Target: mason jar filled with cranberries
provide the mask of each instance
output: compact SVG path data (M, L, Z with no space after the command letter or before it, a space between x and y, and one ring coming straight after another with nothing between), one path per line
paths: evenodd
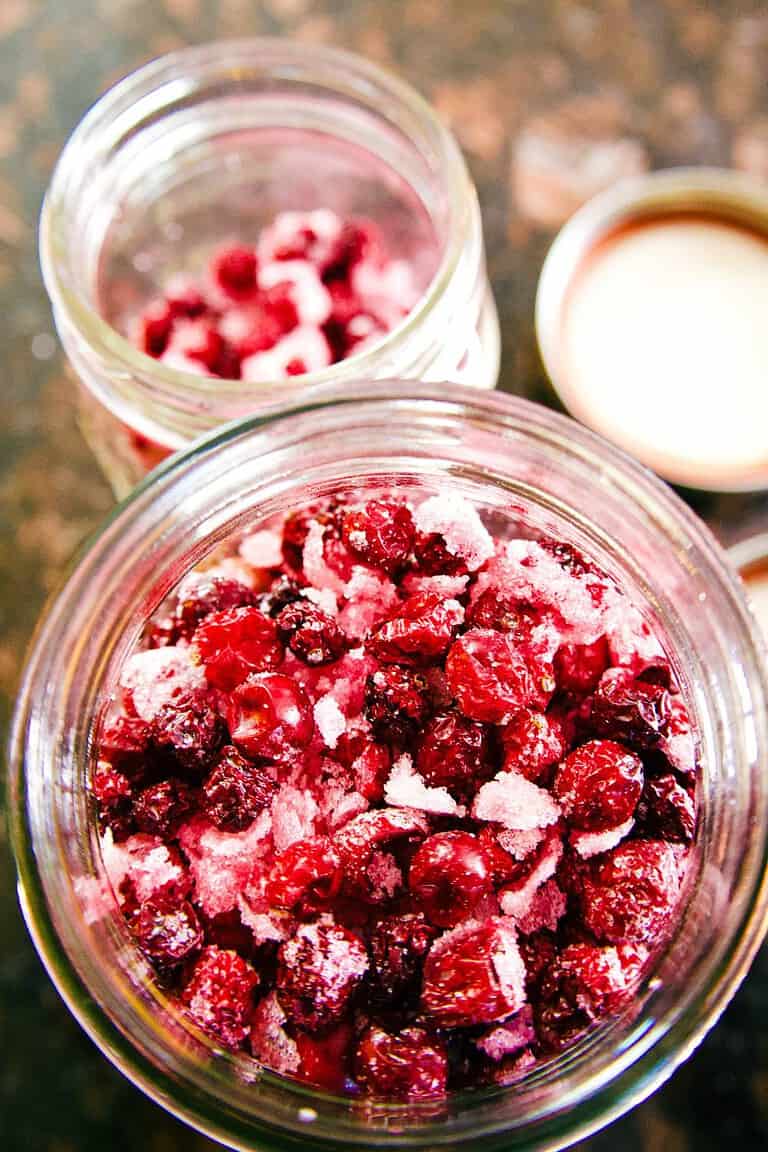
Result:
M282 416L235 423L181 455L117 511L69 580L41 628L24 679L12 738L11 809L23 907L36 945L71 1010L109 1058L142 1089L189 1123L237 1148L403 1147L562 1148L643 1099L685 1058L717 1018L749 966L766 924L765 864L768 823L766 683L758 639L739 586L716 542L672 492L613 448L561 416L512 397L454 386L384 384L325 389Z
M457 144L424 100L408 86L359 57L325 48L277 40L242 41L191 48L156 60L125 79L97 102L73 133L56 167L44 206L40 236L43 271L59 333L78 381L83 430L119 495L158 462L197 436L235 417L270 413L299 399L316 382L410 378L494 387L499 367L498 322L486 272L477 196Z

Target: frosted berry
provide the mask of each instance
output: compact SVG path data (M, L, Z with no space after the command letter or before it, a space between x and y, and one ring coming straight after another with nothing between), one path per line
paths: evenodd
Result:
M341 887L343 876L340 856L331 842L325 836L294 842L277 857L270 873L266 889L266 896L271 906L291 911L299 905L303 911L318 911L331 906Z
M280 946L276 987L280 1003L295 1025L303 1030L315 1032L339 1021L351 1006L351 999L368 969L369 963L365 946L355 934L337 925L323 924L301 925L292 937Z
M490 751L489 731L485 726L456 713L443 713L433 717L425 726L420 740L416 761L417 770L431 787L445 787L456 797L467 798L487 776Z
M378 740L399 746L404 745L414 738L419 728L425 722L430 710L429 687L426 678L416 671L393 664L383 666L368 678L366 686L365 713Z
M213 262L213 275L218 285L226 295L237 301L247 300L255 294L257 266L256 253L251 249L240 245L224 250Z
M419 1027L407 1027L394 1035L373 1024L362 1034L355 1056L355 1075L357 1080L374 1099L408 1101L439 1099L445 1095L448 1069L447 1055L444 1043L436 1036Z
M251 966L235 952L222 950L215 946L209 946L204 949L193 967L190 979L183 990L181 998L195 1023L203 1030L229 1048L238 1048L248 1035L255 991L258 984L257 974Z
M254 607L247 606L209 614L195 633L194 641L209 682L224 691L230 691L243 681L251 672L262 671L276 667L282 659L283 651L275 622Z
M379 921L372 932L370 949L378 986L387 999L403 1001L416 993L420 983L424 960L437 933L436 929L428 923L421 912L387 916Z
M248 828L259 813L270 804L277 790L278 785L262 766L255 765L247 760L233 746L226 746L221 752L214 766L204 782L201 791L201 811L221 830L235 832Z
M179 598L174 613L179 635L189 639L203 620L212 614L253 605L256 598L252 590L245 584L237 580L214 576L204 577L186 588L183 596Z
M471 922L448 933L434 944L425 962L421 1005L425 1018L440 1028L465 1027L500 1020L518 1010L525 1001L525 968L518 949L515 929L500 919L490 919L478 925Z
M228 718L232 742L246 756L280 761L292 756L299 749L309 744L315 729L309 700L298 682L288 676L277 673L259 673L250 677L233 691L228 708Z
M649 777L646 781L638 808L638 823L648 835L675 842L688 843L693 839L696 827L696 809L693 796L682 786L672 774L668 773L657 777Z
M590 723L595 733L610 739L623 741L641 748L653 748L666 731L670 712L669 694L662 685L631 677L622 669L612 669L604 674L592 699Z
M192 773L203 771L208 767L223 741L223 725L220 717L207 697L193 694L161 707L155 715L152 725L155 739L158 745L171 751L178 766Z
M428 837L419 847L411 862L408 878L408 886L416 904L432 924L447 928L471 917L477 907L492 891L492 877L489 863L482 846L476 837L466 832L444 832Z
M277 624L281 638L295 655L312 667L336 661L343 653L346 646L345 637L334 618L321 610L309 600L297 599L282 609L277 617Z
M446 676L449 689L456 698L459 709L469 718L483 722L500 724L508 722L517 711L529 705L545 704L554 689L554 683L532 670L515 645L507 635L495 631L478 629L470 631L456 640L449 651L446 663Z
M313 1086L338 1095L346 1090L351 1071L350 1067L354 1034L352 1026L346 1020L322 1035L315 1035L305 1032L297 1032L295 1041L301 1063L296 1073L297 1078Z
M393 572L403 565L408 558L413 543L415 531L411 514L406 505L392 500L374 499L367 502L363 508L347 511L342 518L342 536L347 547L367 564Z
M160 895L146 900L141 904L133 924L134 931L140 947L147 956L162 967L172 967L190 959L201 948L203 941L203 930L193 907L189 901L181 900L169 895Z
M505 756L503 768L507 771L516 771L532 782L539 782L546 770L563 758L568 748L563 722L558 716L529 708L523 708L514 714L502 730L501 734Z
M174 837L178 828L194 807L194 799L191 791L185 782L171 778L149 786L138 793L133 804L133 814L137 827L143 832L169 839Z
M610 657L606 636L602 636L592 644L565 644L560 646L554 658L554 671L558 689L563 692L575 695L587 695L596 689L604 672L609 667Z
M424 533L417 530L414 541L414 553L419 573L426 575L446 575L457 576L467 574L468 569L464 560L459 556L455 555L448 550L445 539L441 533Z
M583 922L598 940L610 943L652 943L663 935L678 897L680 884L676 859L672 847L661 841L637 840L628 842L598 858L594 868L584 877L580 903Z
M129 777L144 767L151 740L151 727L139 717L120 714L105 722L99 737L99 755Z
M623 746L609 740L595 740L582 745L569 755L558 768L553 781L553 792L571 822L576 828L597 832L623 824L632 818L643 788L643 770L640 758Z

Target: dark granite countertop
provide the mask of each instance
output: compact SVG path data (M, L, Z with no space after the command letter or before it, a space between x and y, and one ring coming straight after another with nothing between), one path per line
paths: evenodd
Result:
M54 160L68 132L96 96L118 77L158 53L215 37L281 33L355 49L401 72L432 99L461 139L479 189L503 335L502 387L553 402L542 380L531 326L537 273L556 225L591 187L563 150L564 138L604 147L609 171L622 172L625 165L732 164L768 178L768 9L745 0L598 0L241 0L0 0L0 326L4 398L0 430L0 721L5 729L25 647L43 603L76 546L111 507L111 494L81 438L37 266L35 222ZM65 1152L214 1148L165 1114L114 1071L72 1020L43 972L20 920L5 827L0 823L0 1145L4 1152ZM768 1146L768 950L764 950L725 1016L699 1050L652 1099L581 1147L582 1152L685 1152L744 1152ZM698 495L693 502L727 541L768 514L766 498L715 498Z

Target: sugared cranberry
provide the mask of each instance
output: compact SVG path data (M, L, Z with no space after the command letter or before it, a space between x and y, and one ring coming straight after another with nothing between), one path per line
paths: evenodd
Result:
M442 1040L420 1027L406 1027L395 1036L373 1024L362 1034L355 1057L355 1077L368 1094L376 1099L410 1101L438 1099L445 1095L448 1067L446 1050Z
M561 763L554 777L553 790L565 813L576 828L592 831L602 831L625 823L632 818L643 788L643 770L640 758L621 745L609 740L594 740L580 746Z
M180 825L192 809L194 803L192 794L186 783L174 778L170 778L143 789L134 800L133 809L134 818L139 829L143 832L169 839L173 838Z
M347 823L334 835L333 843L341 858L345 888L351 895L365 897L370 886L367 871L375 851L381 847L402 839L422 839L428 828L425 818L419 813L405 809L385 808L363 813Z
M525 968L518 949L515 929L496 917L478 925L471 922L448 933L434 944L425 962L421 1004L424 1015L439 1028L464 1027L500 1020L518 1010L524 1002Z
M464 610L457 601L443 598L440 594L432 592L421 592L409 597L392 618L379 627L370 641L371 649L380 660L387 662L422 665L438 659L445 653L457 628L463 620Z
M584 876L580 903L584 923L598 940L610 943L654 943L664 934L679 893L680 883L674 849L662 841L637 840L624 843L598 859L593 869Z
M270 873L265 895L272 906L290 911L300 905L305 910L319 911L329 907L341 888L343 878L340 857L335 847L324 837L296 841L277 857Z
M123 805L132 798L133 788L128 778L116 769L108 761L100 761L97 765L91 778L90 789L92 794L103 809L112 809Z
M571 575L578 578L591 574L603 575L595 565L585 557L583 553L574 546L565 542L551 539L545 539L540 542L541 547L553 557L563 569Z
M481 844L476 837L466 832L444 832L429 837L419 847L411 863L408 878L408 885L417 905L421 908L431 923L443 927L449 927L471 916L477 907L492 890L492 878L489 863Z
M367 564L382 568L391 573L395 571L405 563L411 550L415 531L410 511L406 505L395 500L372 499L359 509L353 509L345 513L342 520L342 535L346 546Z
M206 696L193 694L174 703L166 704L157 711L152 724L155 739L158 745L171 751L177 764L192 773L204 771L210 764L222 742L223 736L222 720Z
M270 804L279 786L263 767L249 763L233 746L227 746L221 752L216 763L203 784L201 794L201 809L212 823L222 830L234 832L243 830L251 824L260 811Z
M99 738L99 754L126 775L130 777L143 767L150 744L151 736L150 726L139 717L120 714L105 722Z
M451 646L446 663L446 676L449 689L456 698L460 710L469 718L483 722L500 724L508 722L517 711L529 705L540 706L546 703L554 688L554 681L536 669L532 670L508 635L490 630L472 630L461 637Z
M392 664L383 666L369 677L366 686L365 713L378 740L402 746L412 739L429 714L430 708L428 683L423 675L411 669Z
M342 227L323 271L323 281L330 282L346 279L353 267L365 259L378 264L383 260L381 241L375 227L370 221L348 221Z
M231 691L252 672L275 668L282 660L283 652L275 622L254 607L246 606L208 615L195 633L194 641L210 683L225 691Z
M484 726L457 713L435 715L426 725L420 740L416 761L417 770L429 785L435 787L445 787L459 798L466 799L488 775L489 739L488 731Z
M539 781L545 771L564 757L567 747L563 723L557 716L529 708L524 708L515 713L503 729L501 734L505 755L504 770L517 772L534 782Z
M591 727L596 734L644 748L654 747L666 731L670 711L669 694L662 685L633 678L622 669L611 669L604 674L592 699L590 718Z
M378 986L388 999L403 1001L413 994L419 986L424 960L437 933L420 912L386 916L376 924L371 937L371 952Z
M352 1026L346 1020L320 1037L306 1032L298 1032L295 1041L300 1059L300 1065L296 1074L299 1079L311 1085L336 1094L342 1093L346 1088L351 1069L350 1067L354 1034Z
M540 613L530 604L502 591L494 585L483 591L473 602L467 612L467 623L474 628L495 630L510 633L515 636L529 636L532 628L540 621Z
M309 700L298 682L288 676L277 673L260 673L252 676L236 688L230 699L228 716L231 738L236 747L249 757L272 759L279 761L289 758L310 742L314 731L314 723Z
M195 963L191 976L182 993L182 1000L196 1024L229 1048L238 1048L248 1035L255 991L259 979L253 968L235 952L222 950L215 946L207 946Z
M449 575L453 576L466 575L468 570L465 561L459 556L455 555L448 550L445 539L441 533L425 533L417 530L414 541L414 553L419 571L425 575Z
M345 637L334 618L324 612L309 600L297 600L283 608L277 617L277 625L281 636L293 653L310 666L317 666L332 662L339 658L345 650Z
M186 587L183 596L178 599L174 615L180 635L186 638L191 637L200 623L211 614L253 605L256 599L252 590L240 581L217 576L203 578Z
M291 1020L302 1030L316 1032L340 1020L350 1006L352 996L368 969L369 963L365 946L355 934L337 925L316 923L300 926L294 935L280 947L276 987L279 1001Z
M139 331L139 346L146 354L158 359L166 349L171 333L173 325L173 312L167 300L158 300L149 305L141 316Z
M147 956L162 967L171 967L187 960L199 950L203 942L203 931L199 920L190 902L185 900L180 901L170 895L162 895L143 901L134 922L134 931L140 947Z
M165 290L165 300L174 318L193 319L203 315L208 308L205 298L198 288L191 281L171 283Z
M564 948L554 964L552 977L572 1003L594 1020L607 1011L617 1010L638 975L646 954L631 945L620 945L616 947L603 947L588 943L574 943Z
M297 583L289 577L283 574L275 579L267 592L262 594L258 599L258 606L261 611L272 618L276 618L286 606L293 603L301 598L301 590Z
M660 776L647 778L637 812L639 824L647 834L665 840L689 843L694 837L696 825L696 810L693 796L685 790L672 774L668 773Z
M253 249L242 246L233 246L219 254L213 263L213 275L218 285L225 294L236 301L247 300L255 294L256 288L257 258Z
M562 644L554 657L554 671L559 691L575 695L586 695L595 691L603 674L610 664L610 655L606 636L602 636L592 644Z

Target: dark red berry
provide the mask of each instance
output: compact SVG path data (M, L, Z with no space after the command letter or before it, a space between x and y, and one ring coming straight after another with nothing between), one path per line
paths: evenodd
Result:
M382 568L391 573L403 565L409 556L413 542L415 529L410 511L406 505L394 500L374 499L369 501L361 508L347 511L342 517L342 537L347 547L367 564Z
M322 1036L313 1035L305 1032L297 1032L295 1041L300 1059L300 1066L296 1073L298 1079L313 1086L335 1094L344 1093L351 1072L350 1068L354 1035L353 1027L346 1020L341 1023Z
M232 746L227 746L221 752L215 765L203 784L201 792L201 809L211 822L221 829L227 831L241 831L249 827L259 812L270 804L278 788L277 782L260 766L250 763Z
M300 684L287 675L266 672L253 675L235 689L230 699L228 710L228 719L232 742L245 756L281 761L294 756L297 750L308 745L314 732L314 722L310 703Z
M262 594L258 599L258 606L261 611L272 618L276 618L286 606L293 603L301 598L301 590L297 583L285 575L280 575L273 582L267 592Z
M433 924L443 927L450 927L471 916L492 890L492 878L490 865L479 839L468 832L441 832L429 837L420 845L411 863L408 878L408 886L416 904Z
M637 812L638 823L646 834L665 840L688 843L693 839L696 827L696 808L693 796L685 790L672 774L668 773L663 775L647 778Z
M531 630L541 621L541 613L532 605L511 594L506 594L494 585L483 591L472 603L467 612L467 623L474 628L495 630L509 633L516 637L530 638Z
M604 674L592 699L590 718L591 727L596 734L644 748L652 748L666 732L670 713L669 694L664 686L630 677L623 669L611 669Z
M195 633L194 640L208 679L215 686L225 691L232 690L254 671L262 671L276 667L282 661L283 651L275 622L254 607L246 606L208 615Z
M233 246L219 254L213 263L212 269L214 277L218 285L227 296L237 301L247 300L255 294L256 288L257 259L253 249L242 246Z
M90 791L103 809L113 809L124 805L132 796L133 790L130 780L106 761L99 761L93 773L90 783Z
M336 661L344 652L346 645L345 637L334 618L324 612L309 600L298 599L283 608L277 617L277 624L281 637L293 653L312 667Z
M554 657L554 669L557 686L560 691L575 695L586 695L595 691L603 674L610 665L610 654L606 637L602 636L592 644L562 644Z
M253 605L256 599L255 595L249 587L240 581L217 576L211 577L204 577L187 587L183 597L179 597L174 614L179 634L185 638L190 638L202 621L213 614Z
M534 782L539 781L546 770L563 758L567 749L567 744L563 724L558 716L529 708L524 708L514 714L501 733L505 755L504 770L517 772Z
M424 960L437 933L420 912L390 915L378 921L372 933L370 946L378 987L388 999L402 1001L415 993L420 983Z
M454 796L466 800L488 776L489 743L488 731L486 727L457 713L435 715L426 725L420 740L416 760L417 770L431 787L446 787Z
M586 943L573 943L564 948L554 964L551 978L572 1004L593 1019L619 1008L637 978L646 954L630 945L607 947Z
M465 561L459 556L455 555L448 550L445 539L441 533L424 533L417 530L414 541L414 552L419 572L425 575L449 575L453 576L466 575L468 570Z
M439 1028L466 1027L502 1019L518 1010L524 1002L525 968L518 949L515 929L502 919L495 918L478 925L471 924L454 929L435 942L425 962L421 1003L423 1014Z
M227 1047L238 1048L248 1035L255 991L259 979L253 968L234 951L224 951L215 946L207 946L195 963L191 976L182 993L182 1000L194 1022L204 1031L209 1033Z
M197 773L207 769L221 744L224 733L222 719L205 696L193 695L165 705L156 712L152 725L157 745L171 750L178 765L190 772Z
M366 684L365 713L378 740L400 746L408 743L425 721L430 711L429 691L427 681L421 673L392 664L383 666L369 677Z
M203 942L203 931L193 906L187 901L167 895L160 895L144 901L141 905L134 921L134 930L139 946L146 955L162 967L171 967L187 960L200 950Z
M387 662L422 665L438 660L448 648L456 630L463 620L464 611L459 603L433 592L421 592L409 597L392 618L378 628L370 642L371 649L380 660Z
M193 319L203 315L208 309L207 303L201 292L192 283L182 283L177 285L172 285L165 290L165 301L169 308L173 318Z
M317 1032L339 1021L351 1005L351 998L368 969L369 963L365 946L355 934L337 925L316 923L300 926L292 937L280 946L276 988L280 1003L294 1024L305 1031Z
M640 758L623 746L608 740L594 740L580 746L561 763L554 777L553 792L571 822L576 828L596 832L622 825L632 818L643 788L643 770Z
M380 240L375 228L370 222L348 221L343 226L329 258L323 270L323 280L327 283L346 280L355 265L366 259L374 263L380 263L383 257Z
M451 647L446 663L446 677L449 689L456 698L460 710L471 719L496 724L507 723L518 710L530 705L540 707L546 703L554 689L554 681L546 671L531 667L507 634L489 630L472 630L459 638Z
M158 359L166 349L172 330L174 317L171 308L166 300L159 300L149 304L141 315L138 341L140 349L150 356Z
M367 871L374 853L378 849L400 839L414 840L423 838L429 828L426 819L415 810L384 808L363 813L344 825L333 837L333 843L341 858L345 889L353 896L366 896L370 886Z
M151 730L149 725L138 717L120 714L105 722L99 738L99 756L108 761L126 775L131 777L144 767L151 740Z
M143 789L134 800L133 813L138 828L143 832L169 839L174 837L180 825L193 809L194 803L192 793L186 784L176 778L170 778Z
M677 863L673 848L661 841L637 840L622 843L619 847L598 858L593 868L583 878L580 902L583 922L598 940L616 944L627 942L652 944L663 935L675 906L680 886Z
M343 878L340 856L335 848L326 837L296 841L280 854L272 867L266 889L266 898L273 907L292 910L299 905L306 911L319 911L330 906L340 890Z
M406 1027L394 1035L373 1024L362 1034L355 1056L355 1077L368 1095L376 1099L407 1101L438 1099L445 1095L448 1069L447 1055L444 1043L436 1036L419 1027Z

